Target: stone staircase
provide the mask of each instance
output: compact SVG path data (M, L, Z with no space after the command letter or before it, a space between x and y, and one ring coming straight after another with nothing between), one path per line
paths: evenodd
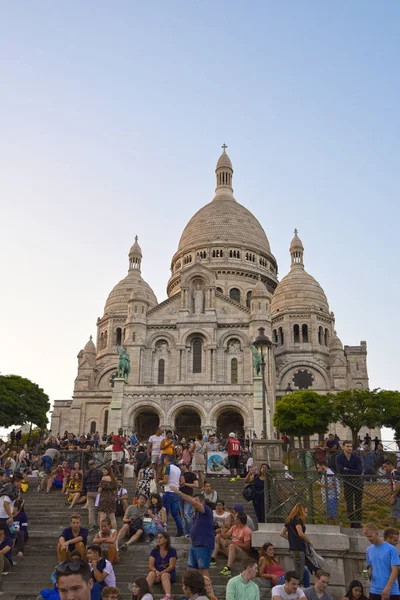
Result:
M13 557L16 563L13 568L7 569L10 573L3 576L0 586L0 598L7 600L35 600L41 589L52 587L50 576L57 563L56 547L61 530L68 525L71 512L65 504L65 496L61 495L60 490L53 489L50 495L37 492L37 482L31 480L30 487L24 496L25 500L25 507L29 522L29 540L24 552L24 558L17 558L14 551ZM146 576L148 572L148 558L150 550L148 543L142 542L120 552L120 562L114 568L122 600L131 600L131 585L133 580L140 576ZM228 477L211 477L212 484L229 509L237 502L242 502L245 508L255 521L255 517L252 504L244 501L241 495L244 485L242 480L231 484ZM191 540L173 537L177 530L171 517L168 523L173 545L178 551L177 574L177 582L173 587L173 596L182 596L181 578L186 568L188 554ZM223 557L219 557L217 567L209 570L216 595L222 600L225 596L227 578L218 574L227 561ZM132 501L135 479L126 479L124 484L128 491L130 503ZM88 512L78 505L75 512L81 514L83 527L87 525ZM155 586L153 591L155 599L163 597L161 586ZM232 574L240 573L239 564ZM89 544L95 534L89 534Z

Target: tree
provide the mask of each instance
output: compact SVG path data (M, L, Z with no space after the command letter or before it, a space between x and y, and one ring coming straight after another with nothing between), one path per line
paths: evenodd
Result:
M5 376L0 376L0 426L4 427L17 426L27 423L33 423L40 427L44 427L47 423L47 418L46 414L50 407L49 398L38 385L25 378L15 375L7 375Z
M400 391L380 390L377 394L377 398L382 411L382 418L381 425L392 428L395 432L395 436L396 440L400 440Z
M313 391L301 391L288 394L277 400L273 422L275 427L280 431L292 436L299 438L317 433L326 433L330 422L332 422L332 409L331 400L326 396L320 395Z
M376 390L347 389L335 394L330 394L333 406L333 415L332 422L339 422L344 426L349 428L352 434L353 445L358 445L358 433L362 427L374 428L382 425L383 412L379 402L379 395Z

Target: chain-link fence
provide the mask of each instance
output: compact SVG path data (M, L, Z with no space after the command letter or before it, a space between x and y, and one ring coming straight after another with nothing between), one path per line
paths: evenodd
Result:
M387 475L377 475L373 477L362 475L358 476L350 475L331 475L309 470L301 477L289 477L287 471L268 471L265 480L266 522L284 522L292 509L297 503L304 503L308 509L308 522L319 524L338 524L348 527L352 525L358 527L363 523L373 522L383 527L391 525L392 512L395 508L396 499L393 495L391 481Z
M93 460L96 468L102 469L106 465L116 466L113 462L113 451L101 449L83 450L73 449L75 450L60 450L60 456L59 463L67 462L69 467L73 468L75 464L78 464L80 469L85 473L88 467L89 460ZM125 453L120 453L120 460L118 461L119 469L123 474L123 472L125 461Z

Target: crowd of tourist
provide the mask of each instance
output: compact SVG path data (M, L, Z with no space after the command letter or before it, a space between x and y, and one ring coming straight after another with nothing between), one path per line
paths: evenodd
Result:
M226 449L231 485L240 480L253 487L252 501L258 524L265 521L265 486L269 465L253 466L250 446L232 431L225 439L200 434L194 439L178 441L173 432L157 430L145 443L135 434L126 437L122 429L110 436L63 434L46 436L35 449L29 445L17 446L15 436L12 445L1 444L0 450L0 576L16 555L23 560L25 546L29 539L24 494L30 481L35 482L38 494L61 494L70 513L56 544L57 566L51 576L53 586L41 591L40 599L48 600L76 598L69 592L79 587L83 592L75 600L118 600L119 594L114 567L130 546L141 543L148 556L148 569L132 582L132 598L152 600L155 589L161 589L165 600L172 599L172 588L177 580L177 565L183 573L182 594L185 598L217 600L213 590L213 572L227 578L226 599L231 600L258 600L267 589L275 600L295 600L306 596L308 600L332 600L327 590L331 574L323 569L323 559L314 552L312 540L307 532L308 507L298 501L291 509L280 532L281 537L287 540L294 569L286 572L276 555L274 545L266 540L259 552L251 544L256 525L241 503L230 503L228 498L221 498L206 474L207 453ZM341 484L352 528L361 528L361 513L359 477L364 471L363 460L348 440L342 443L332 435L318 449L327 454L318 457L319 482L331 511L337 513ZM363 533L371 543L367 552L367 568L371 583L370 598L386 600L400 594L397 581L400 562L395 546L400 535L396 528L387 528L382 540L374 524L364 526ZM385 459L381 465L390 478L394 518L400 513L400 474L391 460ZM175 548L171 537L191 540L187 563L179 565L179 547ZM362 582L355 580L350 583L345 600L365 600ZM135 491L131 498L123 482L134 477ZM82 524L81 512L75 511L78 505L87 510L88 527ZM334 470L329 466L328 453L336 453ZM217 561L222 569L216 572Z

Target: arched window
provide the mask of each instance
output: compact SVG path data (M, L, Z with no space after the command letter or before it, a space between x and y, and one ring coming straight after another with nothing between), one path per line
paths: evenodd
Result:
M356 361L355 366L356 371L359 371L359 363L357 362Z
M104 413L104 414L103 433L107 433L108 427L109 410L107 408Z
M278 336L277 331L275 328L273 331L273 339L274 343L278 344Z
M135 342L136 340L136 334L134 331L132 334L132 341Z
M102 350L104 346L104 335L105 334L101 333L100 338L100 342L99 347L100 345L100 350Z
M164 384L165 368L165 361L164 359L160 359L158 362L158 384Z
M107 333L107 329L104 333L104 344L103 348L106 348L107 346L107 338L108 334Z
M137 313L137 305L135 305L134 308L134 312Z
M195 338L192 345L193 351L193 373L201 373L202 371L202 352L203 344L201 339L199 338Z
M298 324L295 324L293 328L293 335L294 343L300 343L300 329Z
M247 308L251 309L250 308L250 302L252 291L248 291L246 295L246 304Z
M318 330L318 342L321 346L322 345L324 340L323 339L323 329L321 325Z
M231 363L231 383L233 384L237 384L238 382L238 362L237 358L232 358Z
M94 421L92 421L90 425L90 432L92 435L96 433L96 422Z
M117 346L121 346L122 342L122 330L119 326L116 330L116 344Z
M232 288L229 293L230 298L234 300L239 303L240 303L240 290L236 288Z
M223 291L221 287L217 287L216 290L218 292L222 294L223 294Z
M284 336L283 329L281 326L279 329L279 341L280 345L283 345L284 343Z
M302 327L302 342L304 343L308 343L308 326L307 324L303 324Z
M329 331L326 327L325 332L324 338L325 346L327 346L329 345Z

